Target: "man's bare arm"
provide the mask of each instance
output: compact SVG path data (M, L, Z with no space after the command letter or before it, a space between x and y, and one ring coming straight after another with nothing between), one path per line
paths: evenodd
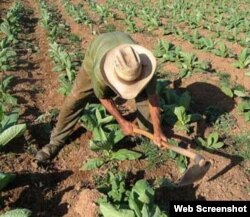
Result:
M162 140L165 141L167 141L167 139L163 132L162 133L161 122L161 117L159 101L159 97L157 94L153 94L148 97L149 103L149 109L153 126L154 130L154 142L159 145L160 145Z
M116 120L121 127L124 134L127 135L133 135L133 127L134 127L133 123L130 122L123 118L116 106L113 100L111 99L99 99L101 103L107 110Z

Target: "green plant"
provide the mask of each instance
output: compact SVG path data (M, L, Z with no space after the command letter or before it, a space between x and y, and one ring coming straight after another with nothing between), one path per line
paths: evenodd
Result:
M10 142L13 139L17 137L22 135L25 132L26 128L26 124L17 124L17 123L19 116L17 112L18 111L13 111L11 114L7 115L3 112L2 106L0 106L0 148L4 146Z
M126 23L127 29L128 31L134 33L139 31L139 30L136 25L135 21L133 20L132 16L128 16L124 19L125 25Z
M238 155L242 157L247 160L249 160L250 158L250 136L249 132L242 132L236 135L231 135L226 138L225 143L227 143L229 146L227 150L230 154L231 153L235 155Z
M10 94L9 91L10 84L13 78L13 76L5 76L0 82L0 99L1 107L4 111L9 110L11 109L9 108L16 106L17 104L17 99Z
M235 55L233 55L225 44L224 42L218 42L218 47L211 51L215 54L215 55L226 58L227 57L233 58Z
M117 151L112 150L116 144L124 138L124 136L118 124L114 123L114 119L112 115L107 115L104 107L100 105L96 104L89 104L85 107L85 111L80 121L82 122L85 128L93 132L93 138L90 142L90 146L91 150L96 151L102 151L102 157L88 160L83 167L84 170L88 170L100 167L104 164L111 161L124 160L132 160L140 158L141 154L137 152L124 149L120 149Z
M168 61L174 62L176 59L176 50L181 48L177 48L172 44L164 40L160 39L157 44L155 48L154 49L154 55L158 58L160 58L161 63Z
M170 150L168 151L167 152L167 153L169 157L170 158L175 161L176 164L180 172L183 173L185 172L188 166L188 162L187 157L184 156L176 153L176 152ZM176 140L171 139L167 141L169 142L168 143L175 146L178 146L178 142L174 141Z
M245 121L250 121L250 100L243 100L238 106L239 111L244 115Z
M210 64L206 62L203 62L199 61L197 56L193 54L182 52L180 52L181 59L181 63L179 63L179 64L181 68L180 77L187 77L191 76L192 72L203 71L207 70L210 68Z
M250 65L250 53L249 49L245 48L246 49L243 49L241 53L237 56L237 60L234 64L234 67L239 68L241 69L246 68Z
M12 69L13 67L11 63L11 61L15 59L16 58L16 54L14 50L12 48L8 47L4 48L1 46L0 47L0 72L1 72Z
M177 107L175 107L174 110L174 114L175 114L177 118L177 123L176 121L175 127L179 128L177 129L185 130L187 132L191 131L189 129L189 125L191 121L191 117L193 116L187 114L186 111L185 107L181 106Z
M15 209L8 211L3 214L0 215L0 217L29 217L33 214L32 213L30 210L21 208L19 209Z
M148 163L146 167L151 169L155 169L156 168L160 165L162 164L167 160L168 156L166 151L163 151L156 146L153 142L149 142L148 140L144 139L142 139L142 141L139 147L139 151L143 153L145 156L148 162Z
M4 189L8 184L14 180L15 176L14 174L8 173L4 173L0 172L0 191Z
M230 132L237 127L236 122L237 124L235 117L228 113L222 113L224 114L220 114L219 117L217 117L213 124L214 129L218 132L223 135L228 135L229 131Z
M210 134L209 134L206 140L202 139L204 138L198 137L196 140L197 144L206 148L210 150L215 150L220 148L224 146L224 143L223 142L219 142L219 136L218 132L214 132Z
M160 217L167 217L167 215L161 211L159 207L154 203L155 191L146 180L140 180L136 182L134 186L130 189L125 189L124 181L121 179L116 181L115 184L113 180L110 191L109 190L108 196L99 202L101 214L105 217L115 217L119 216L134 217L151 217L155 216Z
M189 133L189 124L198 120L202 118L201 115L194 113L189 114L190 111L191 97L187 91L181 94L176 94L178 93L174 90L173 90L166 88L166 81L164 80L160 80L157 84L157 91L160 97L160 104L163 110L163 115L162 113L163 121L170 125L174 125L179 129L184 130Z

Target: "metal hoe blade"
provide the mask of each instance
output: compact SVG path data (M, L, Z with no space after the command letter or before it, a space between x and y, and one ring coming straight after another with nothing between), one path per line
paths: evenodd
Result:
M180 179L177 183L177 187L180 187L190 185L202 179L205 175L209 169L211 165L212 164L208 161L206 161L204 165L200 166L199 164L196 164L187 169L185 173Z
M170 145L165 142L162 142L161 145L164 145L163 149L168 149L185 156L189 158L193 161L193 165L187 169L187 170L180 180L176 183L177 187L185 186L188 185L193 184L193 183L202 179L210 168L211 164L210 162L205 160L203 156L200 155L189 150L184 149L180 147ZM153 140L153 134L150 133L141 129L133 129L134 133L145 136L146 137L152 140Z

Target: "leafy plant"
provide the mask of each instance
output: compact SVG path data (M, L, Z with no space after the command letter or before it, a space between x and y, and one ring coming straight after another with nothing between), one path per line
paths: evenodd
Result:
M179 63L179 64L181 68L180 76L183 77L187 77L191 76L192 72L203 71L207 70L210 68L210 64L206 62L201 62L199 61L197 56L193 54L182 52L180 52L181 58L181 63Z
M224 42L219 42L218 45L219 46L212 51L215 55L226 58L226 57L230 57L231 58L235 56L233 55L225 44Z
M86 25L88 25L92 23L90 19L88 17L86 13L82 8L82 5L80 4L76 5L70 4L72 3L68 0L62 0L63 5L70 16L72 16L74 20L78 23L82 23Z
M21 208L19 209L15 209L8 211L3 214L0 215L0 217L29 217L33 214L32 213L30 210Z
M125 25L126 23L127 29L128 31L134 33L139 31L139 30L136 25L135 21L133 20L132 16L127 16L125 20L124 18Z
M10 142L13 139L21 135L25 132L26 128L26 124L17 124L18 118L19 117L17 111L14 111L9 115L4 114L2 107L0 107L0 149L3 145L4 146Z
M13 76L5 76L0 82L0 99L1 107L4 111L9 110L10 107L13 107L17 105L17 99L10 94L9 91L9 87L11 82L13 78Z
M239 111L244 115L245 121L250 121L250 100L245 100L239 104L238 107Z
M83 167L84 170L89 170L101 167L102 165L111 161L128 160L134 160L140 158L141 154L137 152L124 149L120 149L117 151L112 150L116 143L117 143L124 138L124 136L118 124L114 123L114 119L112 115L107 115L104 107L98 104L88 104L85 109L84 113L80 120L87 129L93 132L93 138L90 142L90 148L95 151L102 151L102 157L88 160Z
M10 182L12 182L15 177L15 175L10 173L2 173L1 171L0 176L0 191L4 189Z
M224 146L224 143L223 142L219 142L219 134L216 132L212 132L214 133L209 134L206 140L202 139L204 138L198 137L196 141L198 145L202 146L210 150L215 150L220 148Z
M185 172L188 166L188 162L187 157L184 156L177 153L173 151L169 150L168 152L167 150L167 153L169 157L170 158L175 161L176 164L180 172L183 173ZM167 141L169 142L169 144L176 146L178 146L178 142L174 141L176 140L171 139Z
M181 94L177 94L177 92L173 90L166 88L166 84L165 84L164 80L158 82L157 87L157 91L160 97L160 104L163 110L163 121L169 124L170 125L175 125L178 129L183 130L184 130L189 133L189 124L198 120L202 118L201 115L194 113L188 114L189 110L190 112L191 97L187 91Z
M185 107L181 106L177 107L175 107L174 112L174 113L176 116L178 120L175 125L176 128L177 126L177 128L185 130L187 132L189 132L189 124L191 121L191 115L187 115Z
M4 47L0 46L0 72L1 72L12 69L14 67L11 65L11 61L15 59L16 58L16 54L15 52L12 48L8 47L2 48ZM0 44L1 46L1 41Z
M169 61L174 62L176 59L176 50L181 48L177 48L172 44L164 40L160 39L154 50L154 55L158 58L160 58L161 62L164 62Z
M237 60L234 64L234 67L239 68L241 69L246 68L250 65L250 53L249 49L245 48L246 49L243 49L241 53L237 56Z
M167 217L167 215L161 211L159 207L155 204L154 200L155 194L154 190L146 180L140 180L136 182L134 186L130 189L125 189L125 185L124 180L120 179L121 180L115 180L119 182L114 182L114 177L112 183L109 193L108 191L108 196L99 202L101 214L105 217L115 217L119 216L134 217L151 217L155 216L160 217Z
M139 147L139 151L142 152L145 156L148 162L147 166L146 167L151 169L155 169L156 168L160 165L162 164L167 160L168 156L166 151L163 151L156 146L153 142L149 142L148 140L142 139L142 142Z

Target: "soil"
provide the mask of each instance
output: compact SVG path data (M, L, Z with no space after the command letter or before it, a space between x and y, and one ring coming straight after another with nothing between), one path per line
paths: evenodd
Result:
M45 30L40 26L39 19L40 15L37 1L25 0L21 2L35 12L27 19L26 32L23 36L24 40L27 38L39 48L38 52L27 52L21 57L24 64L15 71L8 71L6 74L15 76L12 93L17 96L22 112L21 117L22 121L28 124L28 131L25 136L14 141L1 151L0 160L0 171L7 172L12 172L16 174L16 179L2 193L4 201L4 207L0 213L11 208L21 207L31 209L35 217L57 217L62 216L73 217L82 216L91 217L96 211L95 201L98 195L94 188L94 175L106 173L105 169L98 171L84 171L80 170L84 161L97 155L89 149L88 142L91 137L91 133L78 126L68 142L51 164L42 167L37 165L34 159L36 152L44 145L49 142L49 132L46 124L37 124L35 121L37 117L53 108L61 108L64 98L57 91L59 86L56 72L52 72L53 64L47 53L49 47ZM212 153L205 151L197 151L212 163L211 168L205 177L201 182L188 187L162 189L157 195L162 201L177 200L250 200L250 193L246 190L249 186L250 177L247 168L249 169L249 162L238 156L229 154L224 150ZM237 112L236 102L223 94L218 87L218 77L209 72L205 74L198 73L178 83L173 83L171 87L188 89L196 103L194 110L200 111L209 105L218 105L237 118L237 128L233 130L238 133L244 130L250 130L250 127ZM250 80L244 76L244 71L232 67L232 60L218 57L210 53L202 52L193 48L190 43L171 36L164 36L157 32L151 33L136 33L131 35L134 40L152 51L158 38L163 38L177 45L181 45L184 51L196 53L200 60L207 60L211 61L213 68L220 71L224 71L230 74L233 81L243 85L250 91ZM165 164L153 169L146 168L147 160L131 161L120 163L119 168L129 172L136 178L142 178L152 180L162 177L166 177L173 181L177 181L181 175L173 161L168 159ZM70 26L71 31L83 39L82 46L84 51L94 37L84 25L78 24L65 12L60 0L48 1L54 4ZM191 142L196 135L204 135L211 131L210 127L206 125L200 128L196 126L196 133L189 135L177 133ZM95 29L103 28L98 23L98 16L88 6L84 0L84 8L95 22ZM4 16L1 10L9 8L13 0L1 1L0 8L0 17ZM163 67L169 73L177 74L178 70L174 65L167 63ZM126 31L121 20L115 22L111 20L111 24L115 25L117 30ZM169 129L167 133L169 137L173 134L173 129ZM81 1L77 0L71 2L78 3Z

